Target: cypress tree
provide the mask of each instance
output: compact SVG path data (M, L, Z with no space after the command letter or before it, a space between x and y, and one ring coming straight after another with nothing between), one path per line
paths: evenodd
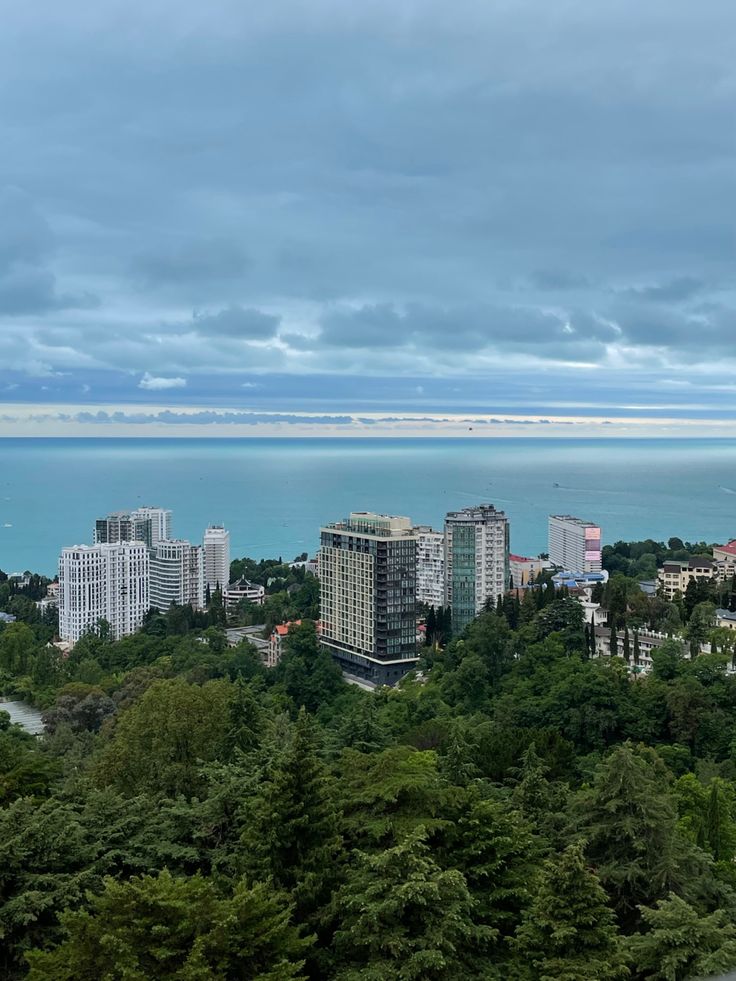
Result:
M614 619L612 619L610 630L609 640L611 657L614 657L618 655L618 641L617 632Z
M704 828L706 842L716 861L732 862L736 853L736 825L731 815L730 803L724 791L724 784L720 779L716 778L712 781L706 804Z
M633 654L633 662L635 667L639 667L640 661L640 646L639 631L635 629L634 633Z
M630 640L628 628L628 625L625 625L624 629L623 648L623 656L626 663L629 664L631 659L631 653Z
M428 646L433 646L437 632L437 619L434 607L430 607L427 615L426 622L425 645Z
M551 860L546 864L536 896L517 931L513 946L519 958L519 976L530 981L614 981L628 977L629 973L612 911L607 904L606 895L596 875L585 866L582 843L567 847L562 855Z

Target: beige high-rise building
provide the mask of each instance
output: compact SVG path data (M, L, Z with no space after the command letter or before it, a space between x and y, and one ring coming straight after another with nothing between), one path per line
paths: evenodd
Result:
M416 664L416 535L409 518L354 511L346 520L322 527L319 566L321 597L320 617L322 642L346 671L376 683L393 684Z

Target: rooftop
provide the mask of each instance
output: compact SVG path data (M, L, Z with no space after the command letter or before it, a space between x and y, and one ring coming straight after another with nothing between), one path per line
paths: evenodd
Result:
M727 554L736 556L736 540L730 540L727 544L718 546L716 547L718 551L727 553Z
M587 527L598 528L598 525L593 522L569 515L550 515L548 519L553 520L564 521L583 527Z

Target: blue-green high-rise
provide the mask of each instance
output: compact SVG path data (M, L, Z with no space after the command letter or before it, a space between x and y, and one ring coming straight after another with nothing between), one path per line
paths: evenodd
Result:
M489 602L495 604L499 596L503 595L509 585L509 522L504 512L498 511L491 505L480 505L448 513L445 522L445 604L451 608L453 633L457 637Z

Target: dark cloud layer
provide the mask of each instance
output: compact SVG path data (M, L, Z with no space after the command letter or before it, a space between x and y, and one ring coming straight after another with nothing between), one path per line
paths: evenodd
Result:
M233 390L249 393L255 377L349 375L368 399L368 378L427 379L483 379L513 370L518 392L532 398L540 370L570 394L569 372L593 390L604 371L623 398L637 376L641 390L681 386L682 394L733 376L736 297L733 276L736 140L732 46L736 9L726 0L709 0L704 9L684 0L604 0L589 6L526 0L502 5L463 0L449 7L438 0L379 0L359 7L330 0L252 5L216 0L205 9L193 2L57 4L45 0L5 11L0 45L0 395L17 399L59 387L124 401L158 390L142 378L185 380L181 397L208 398L227 387L216 377L236 374Z

